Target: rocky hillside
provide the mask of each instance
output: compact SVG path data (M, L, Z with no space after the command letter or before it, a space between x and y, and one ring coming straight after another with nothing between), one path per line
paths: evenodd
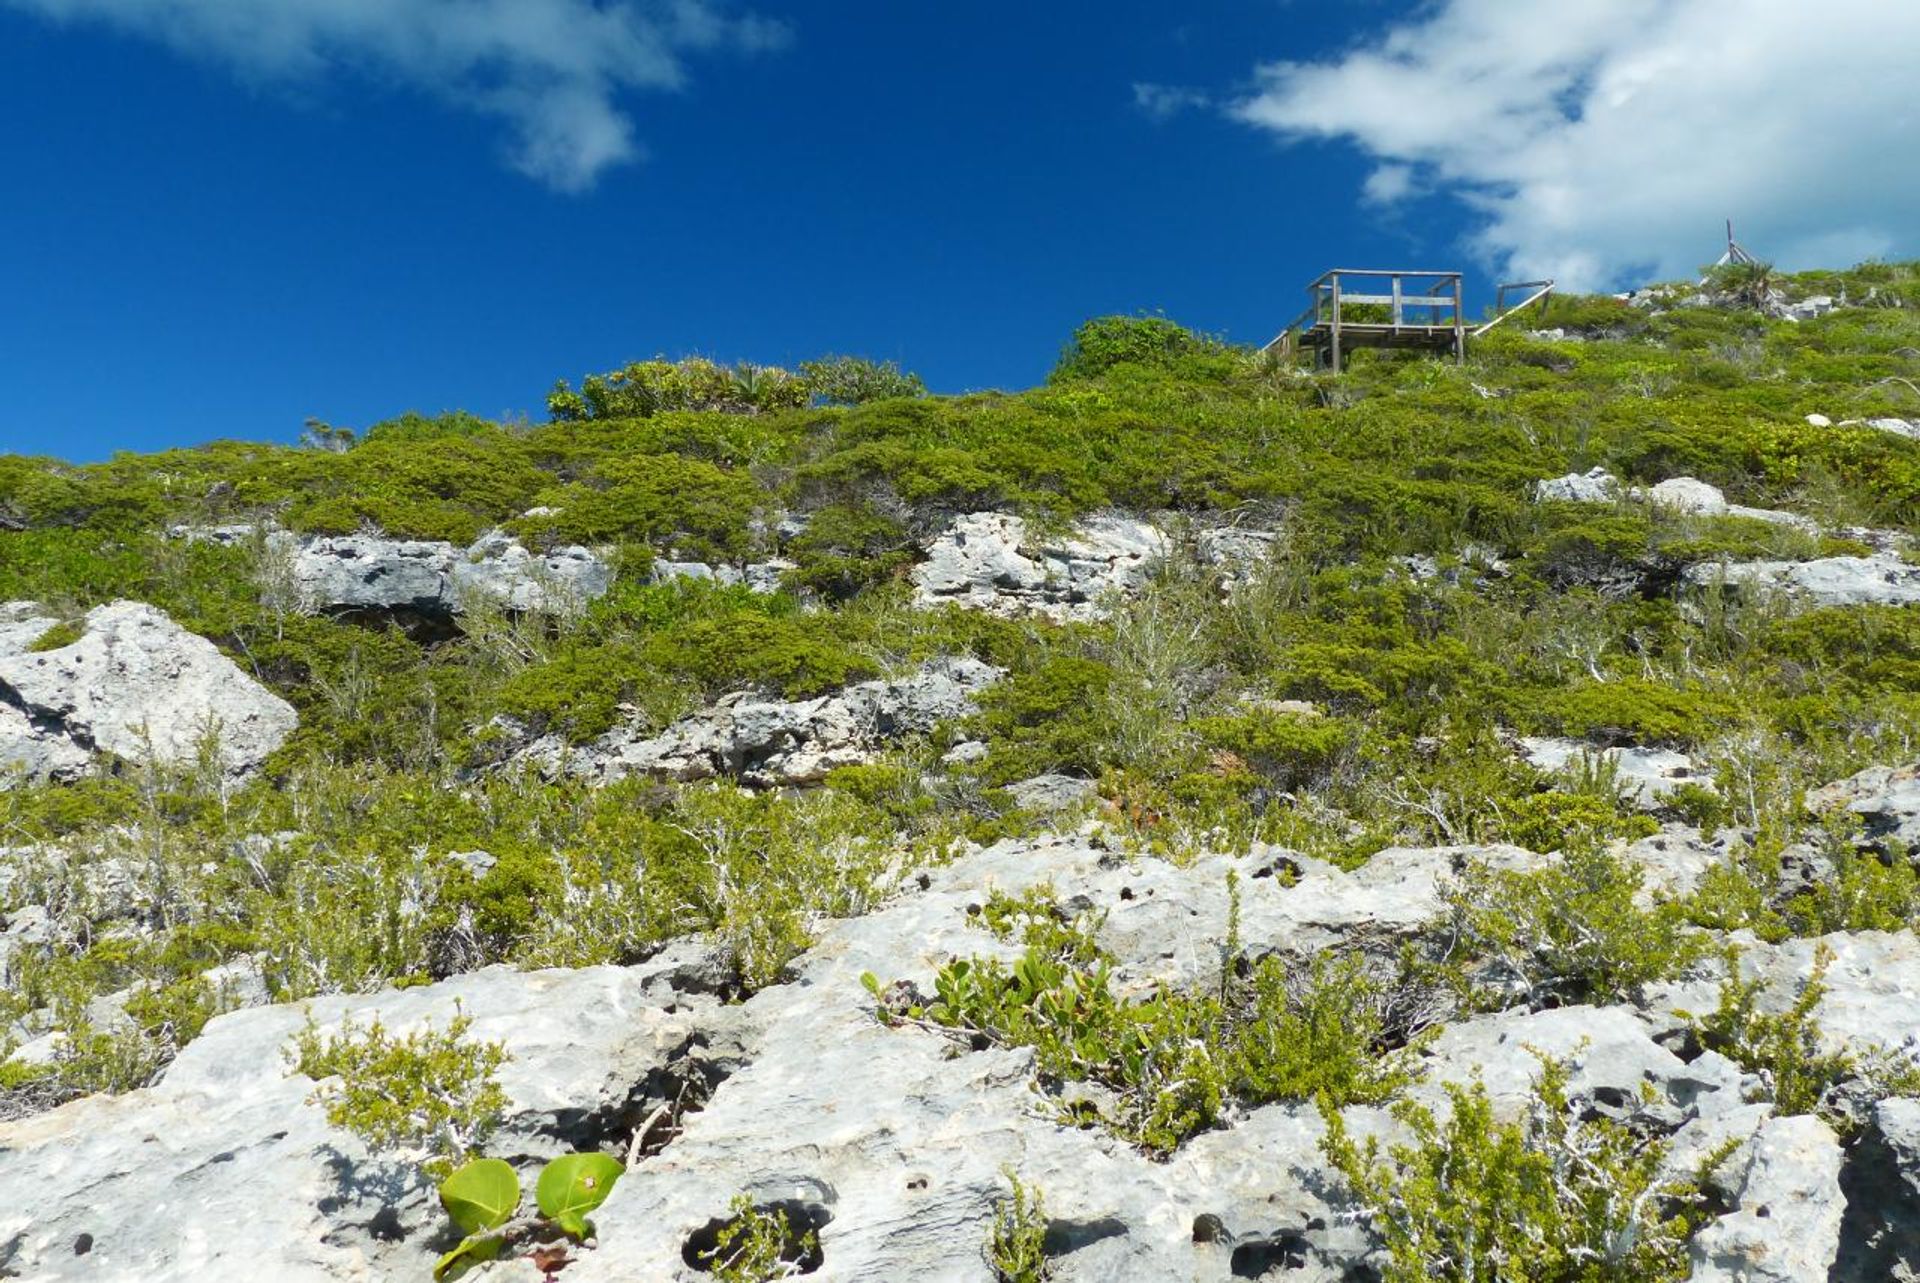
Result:
M0 455L0 1278L367 1280L1189 1280L1867 1283L1920 1276L1920 264L1573 299L1483 337L1466 365L1361 356L1340 376L1295 369L1151 317L1092 321L1042 388L935 398L894 368L838 358L784 371L655 360L555 388L544 425L410 415L355 433L315 423L301 447L218 444L91 465Z

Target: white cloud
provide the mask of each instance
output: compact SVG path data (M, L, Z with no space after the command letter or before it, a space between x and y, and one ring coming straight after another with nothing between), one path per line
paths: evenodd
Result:
M760 52L785 44L785 25L759 17L730 15L708 0L278 0L0 0L0 4L62 22L99 24L166 44L179 52L229 66L248 81L263 84L313 83L345 70L419 90L460 107L501 118L511 131L508 159L515 168L562 191L584 190L608 167L635 159L639 152L621 95L636 90L678 90L684 83L686 54L722 50Z
M1165 121L1186 110L1211 106L1211 99L1207 94L1191 88L1136 81L1132 87L1135 107L1155 120Z
M1228 108L1235 117L1293 140L1328 139L1354 143L1377 163L1362 196L1382 204L1438 188L1465 202L1477 216L1469 247L1491 268L1517 276L1547 275L1585 289L1686 275L1719 254L1722 218L1731 216L1745 246L1785 267L1840 265L1868 256L1920 252L1920 95L1914 91L1920 5L1907 0L1647 0L1439 0L1408 21L1329 61L1273 63L1259 68L1256 90Z
M1416 173L1413 166L1399 163L1385 163L1377 166L1362 184L1362 197L1369 203L1379 205L1393 205L1416 194Z

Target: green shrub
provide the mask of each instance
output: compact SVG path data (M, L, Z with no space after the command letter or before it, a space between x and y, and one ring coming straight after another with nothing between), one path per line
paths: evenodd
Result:
M1291 975L1279 961L1264 961L1242 987L1225 971L1220 995L1184 994L1164 987L1138 1002L1121 1001L1111 986L1112 963L1094 940L1094 924L1083 917L1068 921L1040 895L1018 901L995 895L983 909L983 923L1003 935L1020 929L1028 943L1024 957L1010 965L992 957L960 958L939 968L932 1003L900 1013L1001 1045L1033 1047L1041 1079L1057 1089L1088 1081L1107 1089L1111 1104L1072 1098L1060 1104L1064 1116L1079 1121L1095 1119L1151 1153L1168 1154L1190 1135L1215 1125L1230 1097L1251 1103L1319 1098L1345 1103L1384 1101L1418 1076L1411 1050L1388 1051L1382 991L1355 960L1317 963L1304 977ZM862 981L882 1001L881 1018L892 1019L880 981L868 974ZM1237 953L1236 927L1229 925L1229 954Z
M1324 776L1355 739L1352 726L1339 720L1303 714L1254 713L1194 719L1189 726L1207 747L1228 755L1281 790L1298 789Z
M1218 378L1233 372L1235 365L1226 348L1216 340L1187 329L1160 316L1102 316L1079 326L1050 376L1051 382L1097 377L1125 363L1179 373L1184 377Z
M796 586L811 589L832 601L848 599L863 589L900 575L914 560L911 537L899 522L867 504L833 504L812 513L806 529L786 549L798 565L790 577Z
M633 363L605 375L587 375L577 393L562 379L548 396L548 412L555 421L642 418L673 411L713 411L742 415L806 406L810 394L805 380L781 368L741 363L730 369L698 356L674 361L662 359Z
M989 1225L984 1255L997 1283L1044 1283L1054 1275L1046 1250L1047 1224L1041 1192L1028 1188L1010 1169L1007 1173L1009 1195L995 1204L993 1218Z
M1723 1054L1759 1079L1758 1099L1770 1101L1780 1115L1818 1113L1844 1132L1854 1130L1863 1100L1920 1092L1920 1067L1881 1048L1827 1052L1814 1014L1826 992L1825 977L1833 956L1824 941L1815 947L1812 969L1792 1003L1779 1013L1762 1010L1761 999L1765 986L1761 979L1741 979L1737 951L1730 947L1724 955L1726 968L1716 1009L1702 1018L1683 1013L1702 1047ZM1856 1081L1862 1090L1845 1099L1841 1088Z
M548 492L542 497L559 511L555 516L522 520L515 528L564 542L592 544L631 541L674 549L688 559L729 562L743 556L749 548L749 523L765 498L752 479L702 460L674 454L641 454L601 463L591 480Z
M329 1124L353 1132L374 1151L398 1149L420 1157L423 1170L444 1179L480 1145L496 1125L508 1102L494 1075L507 1057L503 1044L467 1040L472 1018L459 1014L440 1032L427 1027L396 1038L376 1019L363 1030L348 1019L336 1034L324 1039L311 1020L295 1040L290 1054L295 1070L317 1081L312 1100L325 1106Z
M1104 696L1114 677L1112 668L1098 661L1065 654L1048 654L985 691L978 701L981 711L970 725L970 733L995 745L986 769L991 782L1005 783L1049 772L1095 775L1110 761L1111 729L1101 719Z
M878 363L869 359L849 356L829 356L813 361L802 362L799 368L801 377L814 400L829 405L858 405L881 400L926 396L926 387L917 374L903 373L895 362Z
M715 1246L702 1252L699 1267L712 1275L720 1283L771 1283L806 1271L803 1263L815 1260L819 1254L817 1235L812 1229L798 1230L793 1226L784 1207L761 1208L745 1193L736 1196L730 1206L730 1219L717 1231Z
M1519 1121L1501 1121L1483 1087L1447 1084L1451 1110L1443 1124L1426 1108L1408 1100L1393 1109L1414 1140L1383 1152L1376 1137L1356 1145L1336 1107L1322 1103L1327 1132L1322 1149L1387 1248L1384 1283L1638 1283L1679 1283L1691 1275L1686 1242L1700 1220L1706 1170L1687 1180L1663 1175L1666 1143L1638 1135L1629 1125L1583 1112L1567 1097L1568 1069L1544 1055L1530 1104Z
M1568 736L1615 743L1628 742L1643 745L1686 745L1722 732L1742 719L1743 705L1738 699L1703 690L1681 688L1637 678L1619 678L1607 681L1585 683L1539 696L1534 717L1546 728Z
M1689 927L1683 906L1666 900L1644 908L1636 901L1644 876L1638 865L1598 847L1576 847L1545 868L1523 872L1473 867L1448 894L1464 954L1487 991L1534 1005L1591 1002L1602 1004L1630 1000L1648 984L1676 976L1704 955L1704 941Z

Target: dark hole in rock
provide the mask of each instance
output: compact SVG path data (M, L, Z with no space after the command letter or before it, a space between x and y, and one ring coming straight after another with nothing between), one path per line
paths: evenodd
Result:
M234 1161L236 1156L233 1151L224 1151L213 1156L209 1159L209 1163L221 1163Z
M1202 1213L1194 1219L1192 1227L1192 1240L1196 1243L1219 1243L1228 1240L1228 1233L1221 1217L1212 1213Z
M1119 898L1123 901L1131 901L1135 899L1133 891L1131 887L1123 886L1119 892Z
M82 1256L91 1252L95 1241L93 1236L88 1233L80 1233L73 1242L73 1251L76 1256Z
M780 1200L755 1204L755 1211L763 1215L785 1215L786 1229L780 1251L780 1260L798 1274L809 1274L818 1271L826 1258L818 1243L818 1232L833 1220L832 1214L825 1205L797 1200ZM716 1256L721 1253L721 1235L739 1221L738 1217L716 1217L690 1235L683 1246L682 1259L685 1264L704 1273L712 1273Z
M1284 1231L1268 1237L1255 1239L1235 1247L1230 1259L1229 1267L1233 1277L1257 1279L1276 1271L1306 1268L1308 1263L1309 1241L1299 1233Z
M630 1152L641 1158L661 1152L680 1132L683 1119L701 1110L731 1069L710 1055L704 1035L693 1034L664 1065L655 1067L620 1100L596 1110L558 1110L542 1131L577 1151L599 1150L625 1160Z
M969 1049L976 1052L988 1050L992 1044L990 1039L984 1034L976 1033L969 1038Z
M1279 857L1273 860L1264 862L1253 870L1251 877L1256 879L1282 876L1297 880L1304 872L1303 867L1296 861L1288 857Z
M1846 1152L1838 1182L1845 1201L1837 1258L1828 1277L1830 1283L1883 1283L1887 1281L1920 1279L1920 1198L1901 1158L1876 1123L1865 1128Z
M928 1189L928 1178L922 1175L915 1175L907 1180L907 1190L917 1192Z
M1129 1231L1124 1223L1111 1216L1089 1221L1055 1220L1049 1222L1043 1241L1043 1252L1050 1257L1063 1256L1109 1238L1125 1235Z
M920 890L924 891L930 889L932 882L931 876L925 872L921 872L915 879Z

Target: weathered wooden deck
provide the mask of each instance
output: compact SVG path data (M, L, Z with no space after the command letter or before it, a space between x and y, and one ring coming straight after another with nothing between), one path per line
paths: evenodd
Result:
M1552 281L1535 281L1500 285L1493 319L1476 328L1467 327L1463 305L1463 275L1457 272L1334 268L1307 286L1313 302L1266 348L1312 352L1316 367L1340 372L1346 354L1356 348L1423 351L1464 361L1468 335L1478 335L1551 292ZM1505 304L1507 290L1529 290L1528 298L1508 309Z

